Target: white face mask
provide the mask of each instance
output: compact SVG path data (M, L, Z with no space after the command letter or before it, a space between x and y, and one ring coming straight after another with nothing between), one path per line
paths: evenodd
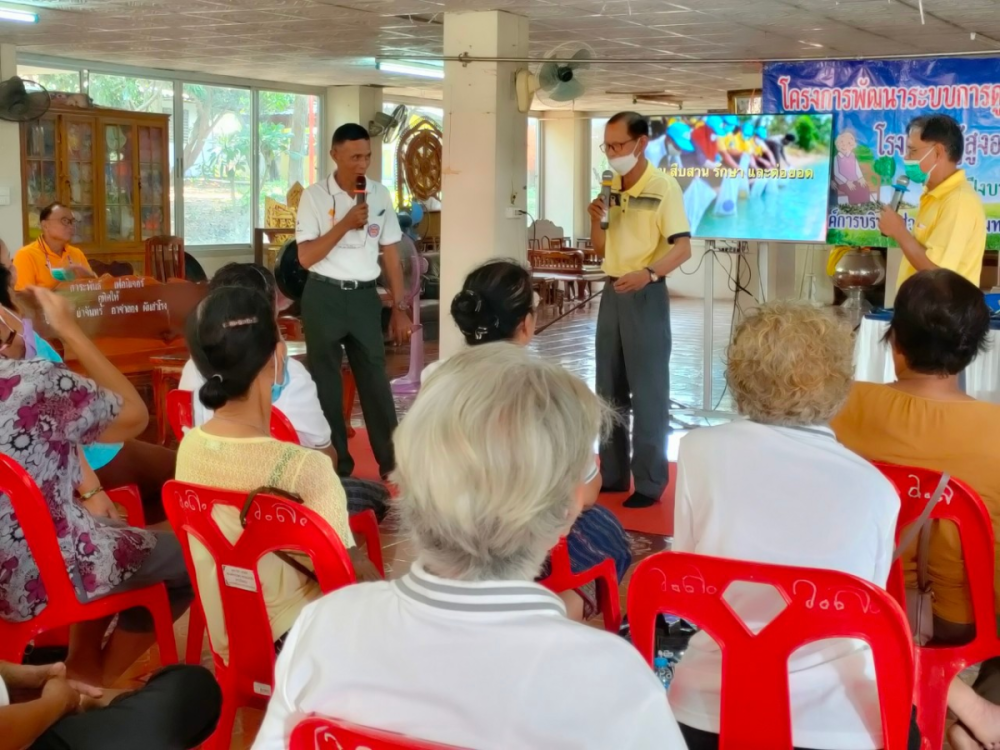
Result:
M635 168L639 161L639 156L634 152L625 156L609 157L608 161L611 169L621 176L625 176Z

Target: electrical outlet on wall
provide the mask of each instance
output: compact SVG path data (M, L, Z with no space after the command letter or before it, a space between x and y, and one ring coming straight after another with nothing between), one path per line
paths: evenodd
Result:
M521 213L520 209L515 206L506 207L505 215L507 219L516 219L520 217Z

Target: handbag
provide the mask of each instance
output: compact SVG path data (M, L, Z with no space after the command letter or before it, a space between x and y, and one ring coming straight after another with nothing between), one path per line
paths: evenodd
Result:
M917 589L906 588L906 607L908 620L917 645L924 646L932 640L934 635L933 608L934 597L928 572L929 562L929 549L933 525L930 518L931 513L942 497L950 481L950 474L942 473L939 483L918 519L910 527L902 537L893 554L893 563L899 559L915 538L919 537L917 552Z
M240 523L242 528L246 529L246 517L257 495L262 494L271 495L303 505L305 503L300 496L294 493L270 486L261 486L250 492L244 504L240 514ZM318 583L318 578L315 572L301 562L295 559L293 555L282 551L273 552L278 558L309 579Z

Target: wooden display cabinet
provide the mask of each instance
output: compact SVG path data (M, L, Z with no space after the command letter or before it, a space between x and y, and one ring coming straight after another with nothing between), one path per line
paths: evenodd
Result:
M150 237L170 234L169 155L169 115L96 108L89 109L52 107L41 119L21 125L23 224L26 241L32 241L40 235L39 210L55 200L72 208L78 220L73 244L79 246L89 257L104 262L121 261L130 262L137 273L143 273L144 241Z

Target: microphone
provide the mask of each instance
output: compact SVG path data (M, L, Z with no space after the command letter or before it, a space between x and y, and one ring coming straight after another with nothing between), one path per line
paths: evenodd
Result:
M902 175L895 181L894 186L895 190L893 196L889 205L892 210L897 212L911 180L906 175Z
M356 178L355 189L355 197L356 205L362 205L366 203L366 179L363 175Z
M601 180L602 189L601 193L601 197L604 209L604 213L600 223L600 228L606 230L609 225L609 213L612 181L614 176L612 170L605 170L602 175Z

